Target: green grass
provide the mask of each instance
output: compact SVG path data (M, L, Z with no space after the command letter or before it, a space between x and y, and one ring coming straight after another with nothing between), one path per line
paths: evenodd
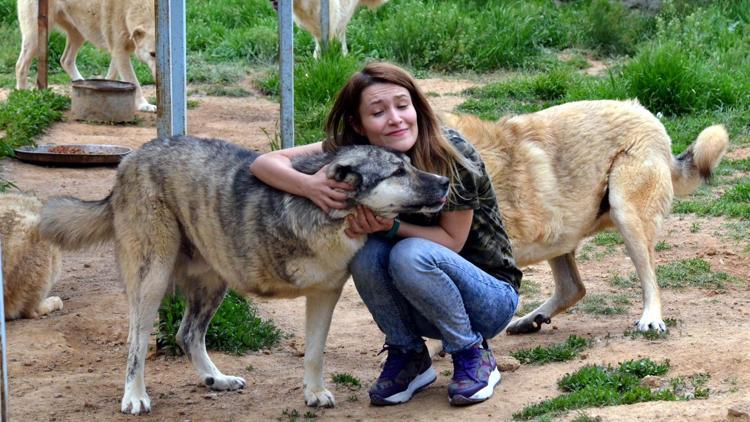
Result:
M4 133L0 138L0 156L12 156L14 148L24 145L33 144L34 138L40 134L53 123L62 119L63 111L69 107L70 100L49 90L32 90L28 91L12 91L5 102L0 103L0 133Z
M591 343L589 340L573 335L564 342L555 344L548 346L540 346L530 349L522 349L509 353L523 364L534 364L539 365L554 362L568 361L574 358Z
M206 333L206 344L207 348L223 351L228 353L239 354L271 347L277 344L281 337L281 332L270 320L263 320L257 316L252 302L233 292L229 291L213 318ZM175 337L180 324L185 307L185 299L178 295L170 295L165 297L159 310L159 318L157 324L157 344L164 350L172 354L181 354L181 350L177 344Z
M535 309L544 302L541 300L531 300L529 301L523 300L521 306L518 306L517 311L516 309L515 315L522 316L527 314Z
M332 382L338 386L346 387L352 389L357 389L361 388L361 384L360 380L350 374L346 373L333 373L332 376Z
M586 366L571 374L567 374L558 381L558 386L563 394L557 397L527 406L521 411L513 415L514 419L527 420L543 416L555 416L567 411L592 407L623 405L658 400L673 401L680 398L674 390L668 389L651 390L647 387L641 385L640 380L646 376L660 376L666 374L669 368L669 362L655 363L651 359L645 358L638 360L625 361L614 367L600 365Z
M687 259L667 264L658 265L656 269L656 273L658 285L662 288L678 288L693 287L707 289L725 289L728 283L737 283L739 280L723 272L712 272L710 263L700 258Z
M669 250L673 247L669 243L663 240L656 243L655 247L655 251L658 252L668 250Z
M575 309L587 314L600 315L619 315L625 313L627 309L627 306L631 304L630 299L624 295L589 294L585 296L578 306Z
M619 232L609 231L605 231L596 234L593 238L593 243L598 246L613 246L620 245L624 244L624 240Z

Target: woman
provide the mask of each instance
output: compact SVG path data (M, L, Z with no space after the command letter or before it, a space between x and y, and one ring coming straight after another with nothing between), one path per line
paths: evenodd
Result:
M346 145L369 143L406 153L417 168L450 177L451 185L448 202L438 215L402 215L392 219L374 215L369 209L359 208L350 216L347 234L352 237L372 234L350 265L355 286L379 327L386 335L384 349L388 354L382 373L368 392L373 405L388 405L406 402L416 393L435 381L436 377L423 337L442 339L445 352L452 354L454 373L448 392L451 405L465 405L483 401L490 397L501 378L486 340L495 336L510 322L517 305L521 274L512 257L511 246L502 224L494 191L479 155L455 130L441 128L426 98L406 71L389 63L370 63L351 77L339 93L326 122L327 139L322 142L264 154L252 164L251 170L258 178L279 189L308 198L324 210L345 208L347 185L326 178L324 169L311 176L292 169L291 158L303 154L318 153Z

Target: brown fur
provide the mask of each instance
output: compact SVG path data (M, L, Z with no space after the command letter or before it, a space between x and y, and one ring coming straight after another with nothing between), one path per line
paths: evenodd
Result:
M20 318L36 318L57 310L61 310L63 306L61 299L55 296L47 297L48 292L59 277L61 262L61 255L59 249L48 241L40 240L38 232L39 213L43 204L36 198L27 195L6 193L0 195L0 237L2 249L2 270L4 286L4 302L5 318L8 320Z
M644 312L637 324L640 330L665 330L655 272L654 249L659 228L669 212L674 195L684 195L694 191L719 163L728 145L728 134L722 126L712 126L704 130L686 152L677 157L671 155L671 141L660 121L635 101L582 101L557 106L535 113L503 118L496 122L487 122L468 115L447 115L442 118L446 125L458 129L477 147L493 180L505 225L512 242L517 263L523 266L546 260L550 263L556 283L555 294L542 305L509 326L510 334L535 331L553 316L572 306L586 294L575 264L574 253L581 239L613 226L622 234L625 244L642 284L644 299Z

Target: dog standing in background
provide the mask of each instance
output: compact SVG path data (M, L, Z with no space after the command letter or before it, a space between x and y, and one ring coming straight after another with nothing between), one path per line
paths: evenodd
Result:
M134 53L136 57L149 66L153 76L156 80L155 23L154 0L48 0L48 25L50 29L57 27L67 34L66 43L60 64L73 81L84 79L77 69L76 62L76 54L86 40L110 53L111 59L106 79L114 79L118 73L122 80L135 84L135 106L138 111L155 112L157 107L149 103L143 94L130 59L130 54ZM39 44L37 27L38 7L38 0L17 0L17 9L22 39L21 51L16 66L16 89L28 89L28 73L32 60L36 57Z
M0 193L0 238L2 249L2 272L4 284L4 308L6 320L21 318L36 318L64 308L62 300L55 296L47 297L48 293L58 278L61 270L61 254L58 248L49 242L40 239L38 231L39 215L43 204L35 197L22 194Z
M373 10L385 4L388 0L329 0L329 40L338 39L340 41L343 55L348 55L348 49L346 39L346 33L347 25L357 9L361 6L365 6ZM320 24L320 0L294 0L293 5L294 19L297 24L309 32L315 38L315 49L313 54L315 58L320 58L321 52L322 32Z
M676 157L671 154L671 140L661 122L636 101L603 101L572 102L532 113L502 118L496 122L483 121L473 116L449 114L442 117L445 124L458 130L473 143L482 157L493 181L505 226L513 246L514 258L520 267L546 260L550 265L555 282L555 293L540 306L510 324L507 330L510 334L536 332L553 317L574 305L586 292L575 262L575 250L583 239L602 230L613 227L619 230L641 283L644 303L642 315L636 324L639 331L666 331L655 272L655 247L660 226L669 213L674 196L683 196L693 192L717 167L728 146L728 134L723 126L716 125L705 128L683 153Z

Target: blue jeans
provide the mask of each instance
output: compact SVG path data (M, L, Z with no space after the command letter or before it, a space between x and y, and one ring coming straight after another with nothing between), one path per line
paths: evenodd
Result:
M418 349L424 344L422 337L442 339L445 352L452 353L463 350L485 339L495 337L511 320L518 304L518 295L510 284L491 276L446 247L422 238L407 238L396 242L377 236L370 236L365 245L353 258L350 268L356 288L380 329L386 334L385 344L404 349Z

